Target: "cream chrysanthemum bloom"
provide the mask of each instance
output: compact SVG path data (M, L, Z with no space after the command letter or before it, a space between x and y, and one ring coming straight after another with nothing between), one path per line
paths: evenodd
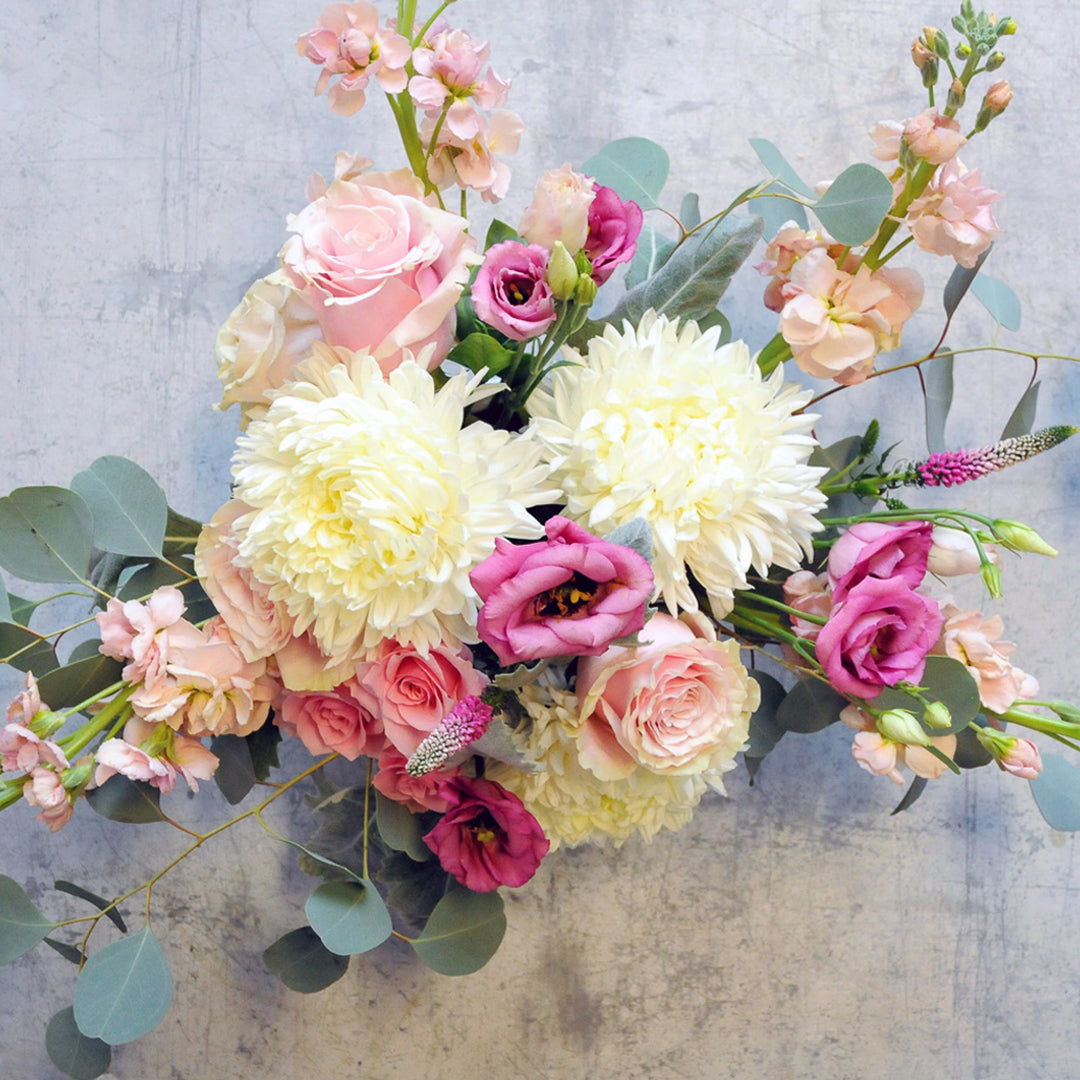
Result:
M423 649L474 641L478 598L468 579L469 571L494 551L495 537L536 538L544 532L525 507L550 500L558 491L547 490L548 468L540 463L540 448L528 434L514 435L477 422L461 428L465 406L494 392L468 373L454 376L439 391L423 365L409 360L384 378L374 358L316 344L314 358L299 366L299 378L275 395L264 418L252 422L238 441L234 459L235 497L253 509L234 522L239 562L269 589L269 600L281 602L295 621L294 634L310 630L330 662L362 656L388 638Z
M621 333L611 326L591 341L584 357L567 350L575 364L555 370L549 382L530 397L528 406L567 502L566 515L600 536L637 517L645 517L654 531L656 588L671 612L697 609L686 566L706 589L716 616L730 611L733 590L747 587L746 573L752 565L762 574L773 564L793 570L812 554L811 535L820 528L814 516L826 503L817 485L825 470L806 464L816 444L810 432L815 415L794 415L811 394L783 381L780 369L765 379L742 342L718 346L718 328L701 333L692 321L681 326L649 310L636 329L626 323Z
M549 838L553 850L561 844L573 847L586 843L619 847L636 833L648 842L662 829L677 829L687 824L708 785L701 774L669 776L638 768L623 780L601 781L579 762L580 708L574 692L532 684L517 692L530 720L513 737L518 748L541 768L532 774L498 762L489 762L484 775L518 796Z

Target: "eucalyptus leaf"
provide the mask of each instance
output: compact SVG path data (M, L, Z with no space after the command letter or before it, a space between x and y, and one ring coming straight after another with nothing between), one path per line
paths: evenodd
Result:
M423 863L414 862L406 853L391 851L382 861L376 873L377 880L388 887L386 901L397 917L415 924L417 931L421 928L445 894L449 876L436 859Z
M8 593L11 613L11 621L22 626L27 626L34 611L46 601L32 601L12 593Z
M203 527L201 522L181 514L169 506L167 513L166 529L163 545L163 554L168 559L175 560L193 551Z
M582 164L581 171L602 185L612 188L624 200L634 201L644 210L658 208L657 200L666 182L669 170L669 158L663 148L650 140L638 137L631 137L617 140L607 144L595 155Z
M20 885L9 877L0 874L0 964L11 962L23 955L42 941L49 932L56 928L57 924L49 920L36 908Z
M1039 390L1041 384L1036 381L1029 386L1021 397L1010 416L1008 421L1000 436L1001 439L1016 437L1028 434L1033 430L1035 425Z
M43 943L58 953L58 954L77 966L81 966L84 960L84 956L80 949L73 945L50 937L44 937Z
M325 947L336 955L350 955L365 952L378 946L390 937L392 930L391 918L382 899L370 881L332 881L322 885L309 896L305 906L305 914Z
M209 749L218 757L218 766L214 774L215 783L230 805L235 805L242 801L255 785L256 777L251 752L246 739L235 735L214 736Z
M74 1009L70 1006L56 1013L50 1020L46 1030L45 1045L49 1058L58 1069L74 1080L94 1080L108 1070L111 1062L111 1047L100 1039L87 1037L80 1031L74 1017Z
M951 724L946 728L926 728L928 735L943 736L963 731L979 713L980 704L977 684L965 666L957 660L943 656L927 656L923 675L919 681L925 700L944 702L951 715ZM924 708L917 700L897 687L885 687L874 701L875 709L904 709L912 712L920 719Z
M99 652L101 643L101 638L91 638L80 642L73 648L68 656L67 663L68 667L79 661L103 655Z
M969 727L956 733L957 744L952 758L961 769L969 769L983 767L993 762L993 755L979 741L974 730Z
M179 586L187 580L187 575L163 560L155 560L142 567L128 579L116 593L117 597L122 600L139 600L147 597L162 586ZM189 621L192 615L187 614Z
M426 830L422 828L420 816L411 812L408 807L401 803L387 798L380 792L376 792L376 824L382 840L393 850L403 852L417 862L424 862L434 857L433 853L423 841L422 836Z
M94 811L110 820L130 824L141 824L163 821L163 815L160 809L160 790L148 784L131 780L117 772L102 785L86 792L85 799Z
M971 284L971 291L996 321L1005 328L1012 331L1019 330L1021 323L1021 305L1018 295L1007 285L998 279L981 273Z
M894 195L892 185L880 170L866 163L856 163L846 169L836 178L813 208L816 215L827 231L841 244L854 245L866 242L875 234L892 205Z
M678 215L681 226L684 230L689 231L697 227L701 223L700 202L698 193L688 192L682 198Z
M676 242L654 229L644 225L638 238L635 253L629 265L624 281L625 287L631 289L653 276L667 261L675 249Z
M761 216L764 222L763 235L766 240L772 240L784 225L790 222L805 230L809 229L809 220L805 207L792 199L785 185L774 183L769 185L752 202L752 212Z
M898 814L910 808L922 794L926 786L927 782L926 778L921 776L914 776L903 797L891 813L891 816Z
M506 923L502 900L497 892L476 893L465 889L455 889L444 896L436 906L423 931L411 944L422 962L430 968L444 975L464 975L479 971L496 952L505 933Z
M750 676L760 686L761 698L759 706L751 716L749 726L748 746L745 752L747 757L758 759L764 758L775 746L788 730L776 722L776 714L787 693L782 684L775 678L762 671L751 671Z
M268 780L271 770L280 766L277 748L283 739L281 729L274 723L266 723L246 738L251 756L256 779L262 781Z
M15 623L0 623L0 662L5 662L21 671L30 671L37 677L42 677L50 671L58 667L58 661L53 648L45 638L23 626Z
M139 1038L151 1031L164 1019L173 995L173 980L166 958L152 930L147 926L140 933L110 944L89 958L77 979L73 1016L81 1033L112 1045L123 1044Z
M123 933L127 932L126 924L116 907L112 906L112 902L72 882L60 879L54 881L53 889L87 901L103 912L110 921Z
M1036 780L1029 781L1035 801L1043 817L1052 828L1062 831L1080 831L1080 771L1069 761L1057 755L1045 755L1042 759L1043 768Z
M953 270L943 292L943 302L946 315L951 318L992 250L992 243L979 257L973 267L967 268L957 264Z
M720 333L717 339L717 345L722 345L732 341L732 328L729 320L720 310L714 310L696 321L702 333L714 327L720 327Z
M289 932L270 945L262 954L266 967L280 978L287 987L301 993L313 993L323 990L341 978L348 968L349 958L332 952L326 948L315 931L309 925Z
M924 370L926 439L928 452L933 453L943 452L946 448L945 429L953 398L954 382L953 378L954 366L954 357L951 352L945 351L938 354L934 361Z
M42 698L55 708L69 708L78 705L121 680L122 663L100 653L95 654L53 669L39 679L39 689Z
M88 572L92 546L93 518L89 507L79 495L64 488L41 486L19 488L0 500L0 565L25 581L57 583L62 582L83 582Z
M778 708L775 717L775 724L786 731L803 734L820 731L838 720L840 711L848 704L848 700L826 684L814 678L807 678L797 683L788 693Z
M814 200L818 197L813 189L802 180L777 147L767 139L753 138L749 140L751 146L771 176L778 180L792 191Z
M11 603L8 592L0 581L0 623L9 623L14 621L12 613Z
M156 557L162 553L168 515L168 506L164 492L148 473L134 462L119 456L103 456L94 461L88 469L75 475L70 487L85 500L94 517L93 545L101 550L123 555Z

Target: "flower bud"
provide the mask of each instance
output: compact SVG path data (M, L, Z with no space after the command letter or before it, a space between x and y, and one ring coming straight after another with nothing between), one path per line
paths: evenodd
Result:
M1030 740L1017 738L991 729L981 727L976 729L976 736L979 742L992 756L1002 770L1026 779L1036 779L1042 768L1041 756L1038 749Z
M935 86L938 80L939 72L939 64L937 58L933 57L921 70L922 80L924 87L929 88Z
M84 756L78 760L73 767L63 770L61 774L61 783L65 790L79 792L86 787L89 782L95 762L93 756Z
M1006 59L1004 53L997 51L987 57L985 65L985 70L989 72L994 71L1001 67L1004 63Z
M992 115L998 115L1006 109L1014 96L1011 86L1007 80L999 80L991 85L985 93L983 101L983 107L991 111Z
M569 253L562 241L556 241L553 246L545 275L553 296L558 300L566 300L573 296L579 275L574 259Z
M1059 700L1056 700L1049 703L1049 708L1061 719L1074 724L1080 725L1080 709L1068 702Z
M962 41L956 46L955 53L958 59L967 60L970 57L972 50L970 45L966 42Z
M939 58L946 59L949 55L949 44L947 39L943 32L938 28L931 26L924 26L923 31L923 39L928 48L932 50Z
M875 720L878 731L883 737L892 742L908 745L929 745L930 739L912 712L902 709L890 709L878 715Z
M998 36L1014 35L1017 32L1018 26L1015 19L1009 17L998 22L995 28Z
M935 59L935 53L923 43L923 41L917 38L913 42L911 48L911 53L912 61L921 72L927 63Z
M68 718L66 714L48 710L40 710L33 717L29 726L30 730L41 738L48 739L64 726Z
M581 305L586 308L590 306L594 300L597 294L598 288L594 280L590 277L586 275L582 275L578 278L573 298L576 303Z
M947 109L952 110L957 110L963 106L966 98L966 88L961 80L958 78L953 80L948 93L947 104Z
M949 727L952 722L951 712L944 702L935 701L927 703L923 717L923 723L933 728L943 729Z
M1000 541L1013 550L1045 555L1051 557L1056 557L1059 552L1048 544L1032 529L1022 523L1006 519L996 519L992 524L994 532Z
M1001 574L999 568L994 564L988 561L980 566L980 574L987 590L991 597L995 598L1001 598L1003 594L1002 589Z

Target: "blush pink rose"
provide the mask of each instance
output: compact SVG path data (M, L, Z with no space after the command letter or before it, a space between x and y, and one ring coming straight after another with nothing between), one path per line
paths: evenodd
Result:
M599 285L607 281L618 265L629 261L633 258L643 222L643 213L640 206L631 200L622 200L614 190L602 185L596 185L594 198L589 208L588 219L588 233L583 249L592 264L592 278Z
M405 170L361 180L335 180L324 194L288 220L291 237L280 252L283 266L318 317L326 343L356 351L369 349L385 374L399 366L407 351L415 356L431 346L425 357L429 370L439 365L453 344L454 308L476 260L465 219L424 202L422 183Z
M911 589L917 588L925 576L928 556L932 545L932 525L922 521L907 521L894 524L879 522L859 522L849 527L832 546L828 560L828 575L832 591L832 604L840 602L851 588L867 577L882 578L900 577Z
M639 766L663 776L687 775L732 768L734 757L746 741L750 716L760 703L760 689L740 662L738 645L733 641L718 642L708 620L698 617L693 624L658 613L646 625L637 648L612 647L599 657L585 657L579 664L576 692L581 706L582 724L579 749L580 762L602 780L625 779Z
M407 759L394 749L388 749L378 757L378 770L373 779L373 786L387 798L403 804L413 813L432 811L442 813L449 809L450 803L439 791L443 783L460 775L459 769L434 769L420 776L413 776L406 771Z
M422 838L436 855L441 866L467 888L477 892L489 892L501 886L519 887L531 879L551 846L540 826L518 797L492 781L460 777L443 783L439 792L450 807L436 826Z
M516 342L538 337L551 326L556 316L554 296L546 280L549 252L541 246L516 242L511 240L494 245L488 249L471 291L472 302L480 319Z
M283 731L300 739L312 755L337 753L349 760L354 760L362 755L374 757L386 750L387 744L381 721L364 707L352 692L349 684L342 684L334 692L286 694L275 714L275 722Z
M524 214L518 232L530 244L538 245L550 251L560 240L572 256L584 247L589 234L590 210L596 196L595 181L590 177L573 171L568 163L559 169L546 171L537 182L533 199Z
M647 561L633 549L600 539L564 517L556 516L545 523L546 541L518 545L496 538L496 552L470 572L470 580L483 602L477 623L478 636L496 652L502 665L545 657L600 654L614 640L643 629L644 609L653 589L653 574Z
M481 693L488 683L487 678L472 666L470 655L439 646L424 654L412 647L404 647L391 643L379 659L358 663L352 691L367 710L381 719L387 740L403 755L410 756L424 739L452 710L464 698Z
M830 683L838 692L867 698L877 697L884 687L903 681L917 682L923 674L926 655L937 641L944 619L937 603L911 589L900 576L887 579L868 577L850 589L843 600L834 607L828 621L819 633L815 647L816 655Z

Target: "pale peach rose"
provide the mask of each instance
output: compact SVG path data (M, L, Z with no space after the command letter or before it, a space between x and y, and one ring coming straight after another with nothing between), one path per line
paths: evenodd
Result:
M238 545L232 526L238 518L251 509L239 500L231 500L220 508L201 532L196 545L194 557L195 569L207 594L224 621L228 624L232 637L248 661L262 659L284 648L292 637L293 622L283 604L269 600L269 589L237 561Z
M1001 233L990 205L1003 197L1000 193L982 185L979 170L966 171L958 160L951 160L938 169L921 196L912 202L907 213L906 222L919 247L931 253L953 257L964 268L973 268L979 257Z
M420 813L426 810L444 813L449 807L449 801L440 795L439 788L443 782L460 775L458 768L432 770L420 776L412 776L406 770L407 758L391 748L378 757L378 771L373 780L374 787L387 798L403 804L413 813Z
M387 744L381 720L366 709L352 692L351 684L345 683L329 693L289 693L284 696L279 709L275 711L275 722L285 732L300 739L312 755L337 753L352 761L362 755L375 757L386 749Z
M454 308L477 258L474 240L468 235L466 220L425 202L422 183L404 170L382 176L366 175L357 180L335 180L324 194L287 220L291 237L279 253L286 272L318 317L326 343L352 350L370 350L385 374L395 369L408 355L424 354L429 370L439 365L453 344Z
M783 583L782 588L785 603L808 614L828 618L832 607L828 573L815 574L807 569L790 574ZM790 620L793 632L798 636L810 641L815 641L822 625L792 616Z
M372 713L381 718L387 739L402 755L410 756L424 739L463 698L480 694L487 685L488 678L472 666L468 651L459 652L441 645L426 653L390 642L376 659L357 664L354 691L359 701Z
M168 637L163 633L181 621L185 606L183 597L178 589L170 586L156 589L145 605L136 601L123 602L115 598L110 599L105 610L95 616L102 639L99 651L108 656L129 661L122 671L122 678L132 685L143 681L153 683L159 679L167 661Z
M681 620L656 613L639 634L640 645L634 648L612 647L599 657L583 657L579 662L576 692L581 706L580 761L601 780L625 779L639 766L663 776L689 775L728 769L747 738L750 715L760 703L760 691L739 660L739 646L733 641L718 641L708 620L689 616Z
M592 178L573 171L568 163L559 169L546 171L537 182L533 199L526 209L519 228L519 234L528 242L552 250L556 241L561 241L572 256L583 247L588 236L588 219L589 209L595 197L595 184Z
M941 608L946 618L940 639L932 652L953 658L963 663L978 685L980 703L992 713L1003 714L1019 697L1030 698L1038 695L1038 684L1034 678L1013 665L1008 658L1016 649L1015 643L999 640L1004 629L1000 615L987 618L979 611L963 611L947 601Z
M292 378L295 365L311 353L311 343L321 338L321 328L317 316L283 271L279 270L253 284L218 332L215 347L219 378L224 385L220 410L239 402L242 412L242 426L264 414L269 402L268 392L279 388Z
M22 788L23 797L31 805L41 810L36 819L48 826L50 832L56 832L72 818L73 809L68 791L64 787L60 776L50 768L38 767L33 769Z
M922 301L923 287L917 272L904 269L884 269L872 273L864 265L853 275L839 269L824 249L814 249L797 261L783 290L787 300L781 312L780 330L801 370L816 377L831 378L844 385L863 381L873 369L874 357L880 352L890 351L899 345L902 327Z
M929 108L904 123L902 137L915 157L939 165L949 161L967 141L965 136L961 133L959 121L938 113L935 108Z

